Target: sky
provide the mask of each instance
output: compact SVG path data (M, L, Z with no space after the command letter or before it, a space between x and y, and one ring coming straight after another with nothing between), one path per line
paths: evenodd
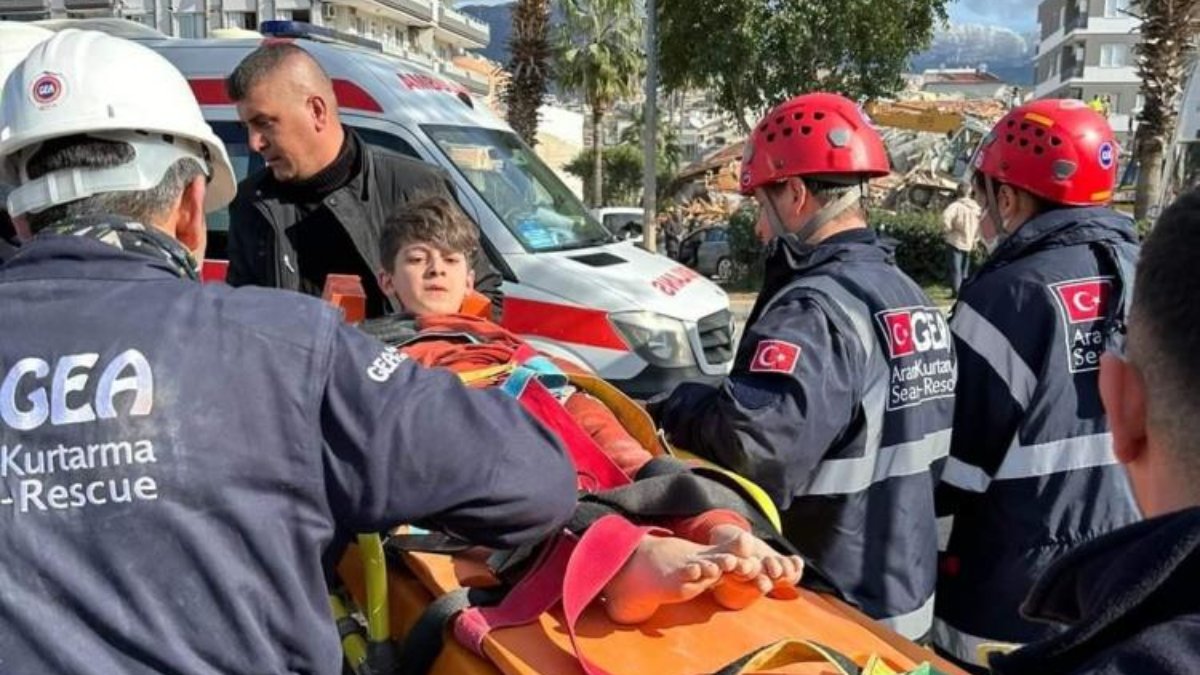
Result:
M949 12L951 22L1003 26L1022 33L1034 30L1037 26L1037 8L1040 0L958 0L950 5Z
M1003 26L1021 32L1033 31L1037 24L1037 7L1040 0L954 0L949 7L951 23L966 23ZM457 0L456 5L478 4L487 5L504 4L513 0Z

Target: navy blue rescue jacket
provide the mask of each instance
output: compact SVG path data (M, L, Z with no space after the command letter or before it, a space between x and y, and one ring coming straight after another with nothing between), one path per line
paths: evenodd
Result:
M468 390L449 372L423 369L341 322L336 311L317 300L284 291L205 285L183 279L165 262L79 236L41 235L0 270L0 673L341 673L341 648L331 618L321 556L335 536L378 530L403 522L423 522L480 543L504 548L541 538L565 522L575 505L575 473L557 441L500 390Z
M783 510L784 534L851 602L910 638L927 634L932 622L937 554L932 471L944 460L949 448L955 372L952 342L946 320L916 284L894 265L893 246L865 228L841 233L815 246L803 246L781 239L768 260L767 278L740 344L731 375L719 386L684 384L654 407L671 442L742 473L763 487Z
M934 638L938 646L959 660L978 663L978 646L988 642L1027 643L1055 632L1053 626L1025 621L1018 609L1035 581L1054 559L1087 540L1139 519L1124 471L1116 462L1098 390L1098 369L1107 331L1123 317L1126 299L1132 297L1133 267L1138 248L1130 219L1104 208L1069 208L1048 212L1026 223L1004 242L962 290L951 321L960 367L952 448L939 491L939 513L954 519L939 584Z

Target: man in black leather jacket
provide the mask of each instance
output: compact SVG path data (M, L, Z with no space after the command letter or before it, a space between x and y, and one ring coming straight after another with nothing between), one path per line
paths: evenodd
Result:
M447 175L440 168L364 142L340 122L331 79L306 51L292 44L272 44L261 47L243 60L227 80L227 90L248 130L250 147L264 158L267 168L243 180L230 210L228 284L235 286L250 285L271 286L320 296L329 273L361 276L367 296L367 317L379 316L390 311L389 301L379 288L371 262L379 247L378 234L383 220L420 193L451 193ZM476 268L476 288L493 301L493 318L498 319L502 303L501 278L485 256L480 256Z

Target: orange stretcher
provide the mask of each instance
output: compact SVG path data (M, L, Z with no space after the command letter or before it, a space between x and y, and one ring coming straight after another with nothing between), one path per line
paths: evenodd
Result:
M792 673L840 675L880 675L921 672L955 674L963 672L835 599L801 588L798 598L783 600L764 598L742 611L723 610L705 594L688 603L664 606L647 622L631 627L611 623L602 608L594 604L585 610L575 629L577 643L572 646L561 604L541 615L535 623L495 630L484 637L481 657L447 635L430 672L436 675L463 674L495 675L572 674L584 672L578 659L581 654L604 672L658 675L716 673L763 648L767 650L731 673ZM497 583L477 554L404 553L402 565L391 564L386 575L388 637L403 640L433 599L465 587L490 587ZM343 560L338 572L358 605L369 606L362 556L355 546ZM853 664L838 664L839 655Z

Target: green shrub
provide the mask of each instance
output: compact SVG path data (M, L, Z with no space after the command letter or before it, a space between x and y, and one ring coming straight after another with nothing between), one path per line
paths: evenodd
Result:
M947 266L947 247L943 238L943 229L940 212L910 212L898 213L874 209L869 216L870 224L880 233L897 241L896 257L898 266L922 286L946 283L948 275ZM980 246L972 252L972 270L976 269L984 262L985 254Z
M936 212L908 212L898 213L874 209L869 216L869 222L879 233L898 242L896 253L898 266L922 286L947 283L947 259L940 214ZM757 207L751 203L745 206L730 218L730 244L735 266L735 277L732 281L738 288L757 288L763 277L763 248L754 232L758 214ZM981 265L985 255L980 247L973 252L973 270Z
M732 215L729 222L730 249L734 264L734 272L731 284L739 288L757 289L761 285L764 269L764 248L754 231L758 216L757 206L750 202Z

